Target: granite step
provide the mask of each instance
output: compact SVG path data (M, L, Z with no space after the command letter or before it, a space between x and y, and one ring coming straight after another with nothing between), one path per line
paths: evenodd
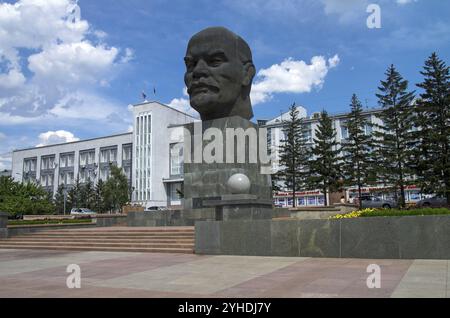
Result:
M192 248L193 244L173 243L162 243L164 244L157 243L121 242L99 242L95 241L79 243L80 242L58 242L60 241L52 242L46 242L44 243L32 241L15 241L8 240L0 242L0 247L2 243L3 244L21 246L34 246L38 245L53 246L67 246L69 247L74 246L97 247L131 247L160 248Z
M98 242L127 242L131 243L135 242L146 243L193 243L195 242L194 238L185 239L175 238L154 239L154 238L147 239L137 238L132 239L124 238L126 239L119 238L113 237L115 238L96 238L95 241ZM14 242L28 241L32 240L34 242L54 242L56 238L50 237L14 237L7 240L10 241L16 241ZM77 238L75 242L90 242L95 240L89 238ZM57 242L74 242L73 238L67 238L58 238Z
M190 254L194 253L194 248L160 248L138 247L98 247L79 245L81 246L59 246L37 245L13 245L4 243L0 241L0 249L33 249L56 250L79 251L91 251L120 252L159 253L181 253Z
M159 228L128 228L124 227L114 228L108 228L77 229L57 230L49 230L29 233L0 240L0 248L36 249L76 250L79 251L115 251L138 252L173 253L194 253L195 237L195 232L193 227L181 227L177 228L173 227Z

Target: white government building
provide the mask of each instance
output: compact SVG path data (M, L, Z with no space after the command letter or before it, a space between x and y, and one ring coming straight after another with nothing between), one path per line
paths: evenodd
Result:
M122 168L129 180L132 202L147 207L158 206L178 207L182 204L177 190L182 190L183 180L183 148L178 146L183 143L183 125L198 120L194 117L158 102L146 102L133 106L133 132L61 144L15 150L12 157L12 177L18 182L36 182L55 194L60 184L67 188L72 187L77 177L82 184L90 179L94 184L100 179L105 180L109 179L111 163ZM268 128L268 143L272 149L273 169L277 168L278 153L277 148L283 138L283 121L290 115L286 112L271 120L258 120L258 124ZM297 206L314 206L323 205L323 194L319 191L306 191L297 193ZM308 117L305 107L297 106L301 118L305 118L306 132L310 145L314 142L319 113L315 113ZM347 114L331 116L337 133L337 142L345 139L348 133L346 126ZM280 206L292 206L292 200L287 192L276 192L274 196L274 203ZM412 187L407 190L407 201L416 201L420 199L419 189ZM368 110L363 113L371 123L379 123L379 119L374 115L381 110ZM350 188L347 192L348 199L356 195ZM366 126L366 133L371 133L371 126ZM364 191L377 191L375 187Z

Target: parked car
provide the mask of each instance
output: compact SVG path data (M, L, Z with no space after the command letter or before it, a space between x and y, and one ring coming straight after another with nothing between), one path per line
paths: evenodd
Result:
M145 211L162 211L169 210L165 207L157 206L152 206L146 209L148 210Z
M397 208L398 206L397 202L393 200L386 199L382 199L378 197L374 196L364 196L361 198L362 204L362 208L382 208L386 209Z
M70 214L73 215L92 215L97 213L87 208L72 208Z
M417 202L416 205L418 207L443 207L447 206L446 198L442 196L434 196L429 198L423 199Z

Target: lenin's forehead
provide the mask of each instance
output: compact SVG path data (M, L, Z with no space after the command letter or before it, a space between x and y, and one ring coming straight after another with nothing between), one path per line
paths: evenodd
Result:
M237 37L231 32L221 28L214 28L210 29L207 29L196 34L189 41L187 49L187 53L195 55L209 53L216 50L220 50L230 54L234 52L237 54L238 45L237 44Z

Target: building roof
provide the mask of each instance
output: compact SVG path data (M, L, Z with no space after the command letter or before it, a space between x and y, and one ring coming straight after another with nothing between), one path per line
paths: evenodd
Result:
M274 120L280 117L281 116L279 116L267 122L268 123L264 126L267 127L278 127L283 125L283 121L273 122L273 120ZM366 115L378 113L382 111L382 109L380 108L373 108L371 109L363 110L362 115ZM339 119L348 117L350 113L349 112L347 113L329 114L332 120L333 119ZM311 117L315 114L314 112L311 116L304 118L304 123L311 123L319 120L318 119L318 118ZM283 115L285 114L284 112Z
M22 149L18 149L12 151L14 152L16 152L25 151L39 149L45 148L58 146L70 144L74 144L84 142L96 140L100 139L109 138L127 135L131 135L134 133L132 132L126 132L128 133L124 133L111 135L100 137L93 138L80 140L78 141L68 142L55 144L47 145L39 147L31 147Z
M186 116L190 117L194 119L199 119L195 117L179 110L175 108L165 104L158 101L147 101L147 100L141 103L135 104L134 103L133 107L141 106L143 105L155 103L173 110L185 115Z

